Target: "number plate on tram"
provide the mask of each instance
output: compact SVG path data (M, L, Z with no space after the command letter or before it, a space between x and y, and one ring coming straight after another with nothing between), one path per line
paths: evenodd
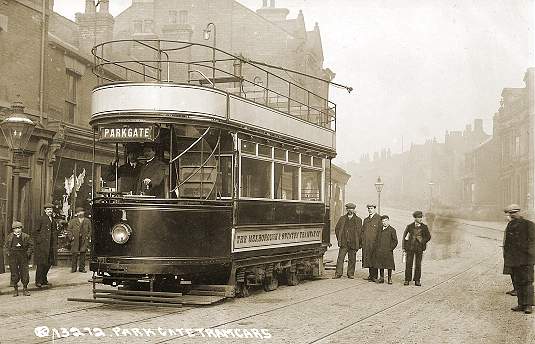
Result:
M99 126L99 141L104 142L141 142L154 141L155 137L155 125L145 125L135 124L133 125L107 125Z

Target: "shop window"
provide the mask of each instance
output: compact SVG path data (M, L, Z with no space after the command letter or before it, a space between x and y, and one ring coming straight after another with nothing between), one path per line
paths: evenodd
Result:
M270 146L259 144L258 147L258 155L261 156L271 158L272 156L271 150L272 152L272 150Z
M301 181L301 199L304 201L321 201L321 171L314 170L305 168L302 168Z
M290 151L288 153L288 161L296 163L299 163L299 153L294 152Z
M72 216L76 207L82 207L88 212L90 208L90 204L92 187L91 172L92 164L89 162L73 160L59 157L54 164L53 195L53 202L59 210L62 218L68 221Z
M256 155L256 144L252 142L243 140L241 142L241 152L244 153L255 155Z
M295 166L284 165L276 163L275 166L275 199L295 200L299 200L299 193L298 189L299 185L299 168Z
M241 171L241 197L264 198L271 198L271 162L247 158L242 158Z

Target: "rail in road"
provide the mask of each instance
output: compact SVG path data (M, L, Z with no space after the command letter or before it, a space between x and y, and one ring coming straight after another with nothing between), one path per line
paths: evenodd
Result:
M426 286L412 290L409 295L399 298L393 303L387 304L379 309L368 312L348 323L330 328L326 332L308 339L308 343L327 341L341 333L367 320L383 315L428 293L442 288L446 288L459 278L470 275L473 269L481 266L493 259L495 255L487 255L468 259L464 264L460 264L448 275L440 276ZM244 315L231 318L203 327L207 329L215 329L245 322L258 320L265 316L275 319L283 317L290 312L295 312L305 305L329 301L332 297L337 299L346 295L358 295L360 289L373 285L368 282L353 280L349 286L337 284L334 280L330 282L325 280L311 283L331 283L333 288L325 292L261 310ZM184 313L196 307L183 307L172 311L164 311L128 321L107 321L108 325L101 328L104 330L116 327L137 326L147 322L158 321L170 321L180 314L183 320ZM90 312L103 306L81 308L47 315L51 318L71 316L75 313ZM187 335L168 338L144 338L145 342L162 343L177 341ZM142 307L125 307L120 309L130 311L135 309L138 315ZM307 282L298 286L289 288L297 288L310 286ZM405 271L401 270L395 272L394 276L402 275ZM37 343L50 343L50 337L46 339ZM474 240L486 239L476 235ZM248 302L254 303L255 299L249 299ZM66 338L55 338L55 341L61 340ZM256 298L254 294L249 298ZM215 310L218 306L210 308Z

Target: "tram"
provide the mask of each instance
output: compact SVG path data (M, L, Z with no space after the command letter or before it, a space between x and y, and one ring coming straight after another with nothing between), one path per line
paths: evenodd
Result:
M94 72L99 82L92 92L92 111L90 123L94 134L94 153L103 146L113 149L119 162L106 183L102 169L94 164L94 185L92 207L93 228L90 269L94 273L93 282L135 291L143 297L175 292L187 293L197 286L223 286L226 296L248 296L250 286L262 286L267 291L276 289L280 282L295 286L301 279L320 276L323 270L323 255L329 244L330 233L329 212L331 159L335 157L335 104L313 91L329 85L311 75L308 88L288 77L289 73L260 62L252 61L203 44L163 40L118 40L98 44L92 51L95 61ZM135 155L140 169L136 175L123 175L120 166ZM130 51L128 56L110 58L109 51Z

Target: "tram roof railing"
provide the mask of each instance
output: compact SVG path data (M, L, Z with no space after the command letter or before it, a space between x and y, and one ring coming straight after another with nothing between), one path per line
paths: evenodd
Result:
M231 54L215 47L199 43L169 40L151 39L125 39L104 42L93 47L92 52L94 59L93 73L97 76L98 85L127 81L142 82L170 82L205 85L245 98L254 102L289 114L318 125L334 130L336 126L336 105L325 97L299 84L290 74L306 78L320 87L328 87L330 81L288 69L273 66L260 62L252 61L242 56ZM211 52L212 58L206 58ZM288 77L282 77L283 72Z

